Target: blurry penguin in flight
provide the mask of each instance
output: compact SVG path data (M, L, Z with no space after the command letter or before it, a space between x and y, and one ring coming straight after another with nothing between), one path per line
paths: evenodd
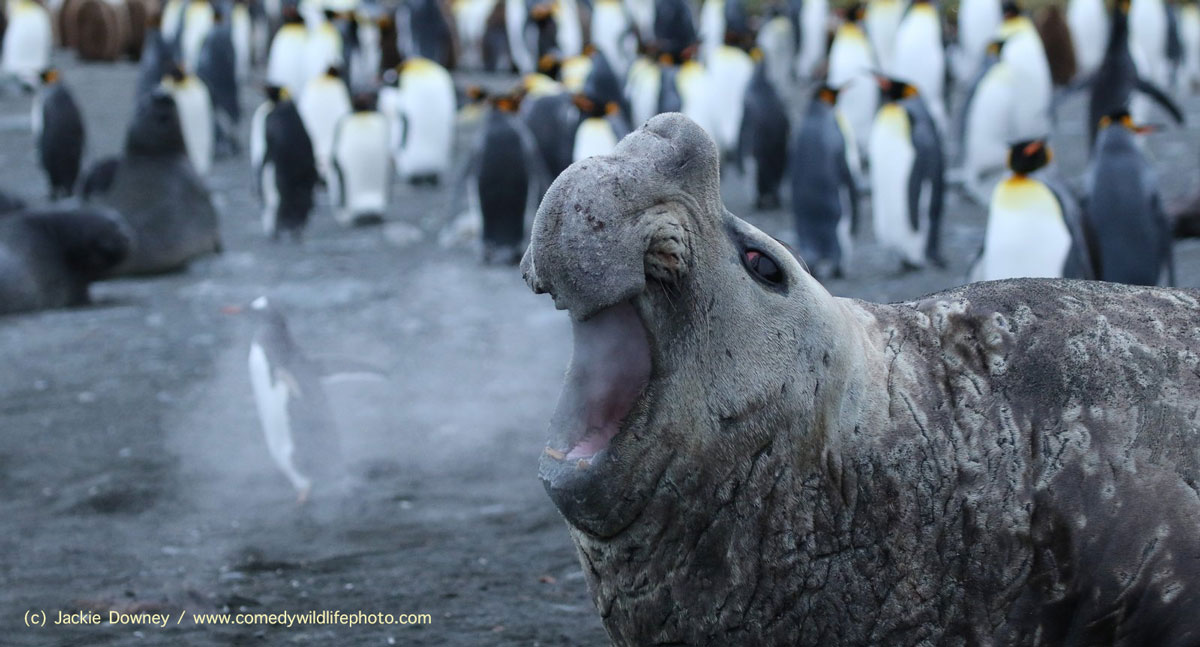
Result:
M789 124L786 106L768 77L766 61L759 60L745 94L743 119L739 138L738 155L739 164L747 156L752 156L755 162L756 208L760 210L778 209L781 204L779 190L787 165L789 133Z
M1044 139L1017 142L1010 147L1008 164L1012 174L998 184L991 197L983 248L971 274L972 281L1029 277L1095 279L1079 206L1071 194L1039 173L1052 160L1052 153Z
M323 383L344 376L359 376L377 379L387 377L381 370L363 363L339 358L335 360L309 356L295 343L283 315L263 296L250 303L249 311L258 318L258 326L250 345L248 364L251 386L270 455L296 491L299 503L306 503L315 487L334 487L335 480L344 475L338 429ZM224 310L229 313L241 312L241 308L235 307Z
M259 182L264 205L263 218L264 231L273 239L278 239L281 232L289 232L295 241L300 239L313 205L313 194L319 179L313 146L295 103L282 94L265 120L265 150L263 162L259 170Z
M939 251L939 238L944 199L944 161L942 143L935 123L915 86L894 78L878 77L883 103L872 126L869 142L871 197L875 238L879 244L900 254L902 267L909 270L920 268L928 261L939 267L945 266Z
M50 12L36 0L7 0L5 11L7 23L0 46L0 74L7 77L14 77L28 88L36 87L39 74L50 66L50 58L53 42Z
M331 66L325 73L309 81L298 101L297 106L312 143L316 157L318 170L322 178L328 178L334 130L339 120L351 112L351 102L349 92L340 75L339 68Z
M42 86L34 101L31 118L33 133L37 143L41 164L49 179L51 200L72 195L79 174L85 139L84 125L79 109L71 93L61 80L57 69L50 68L41 73Z
M1090 86L1091 92L1089 104L1089 125L1090 141L1095 142L1098 125L1104 117L1125 109L1130 103L1135 90L1154 100L1172 115L1178 123L1183 123L1183 113L1163 89L1145 77L1140 76L1130 51L1128 20L1129 0L1116 0L1110 15L1110 30L1107 47L1101 63L1093 76L1083 81L1075 87Z
M524 251L526 214L540 200L546 174L535 140L518 115L520 96L514 93L488 98L491 107L486 116L478 139L462 179L475 178L472 184L482 218L482 235L484 262L492 264L516 264ZM466 191L454 191L455 203Z
M1155 173L1137 144L1135 135L1145 132L1150 128L1134 124L1127 110L1121 109L1102 117L1098 124L1099 130L1085 181L1085 225L1095 243L1091 250L1098 280L1141 285L1159 285L1165 271L1168 285L1175 285L1175 275L1172 251L1172 231L1162 205Z
M216 13L212 27L205 38L199 54L197 74L208 89L213 108L217 146L221 152L232 155L238 153L237 130L241 113L237 72L237 58L230 26L224 14Z
M187 73L179 65L173 65L163 80L163 86L172 96L177 107L190 162L200 176L207 176L212 167L214 139L214 123L212 101L208 90L204 83L195 76Z
M382 222L389 202L392 174L387 117L375 110L375 95L361 94L355 97L353 104L354 111L341 119L335 130L332 149L332 169L330 188L336 221L344 225L353 225Z
M791 145L790 172L793 211L797 235L797 249L817 280L843 276L845 258L849 254L852 230L858 224L857 190L847 159L847 146L836 116L837 89L824 85L818 88L806 111Z

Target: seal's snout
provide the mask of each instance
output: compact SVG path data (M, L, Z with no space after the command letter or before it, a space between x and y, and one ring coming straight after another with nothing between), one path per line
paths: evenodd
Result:
M690 260L689 220L720 218L723 211L719 196L718 157L716 145L698 125L680 114L664 114L649 121L641 129L622 140L612 155L593 157L577 162L561 174L546 194L533 225L530 245L522 262L523 277L535 293L550 293L559 309L568 309L576 320L584 320L606 308L634 298L645 290L647 277L661 283L678 282L688 271Z

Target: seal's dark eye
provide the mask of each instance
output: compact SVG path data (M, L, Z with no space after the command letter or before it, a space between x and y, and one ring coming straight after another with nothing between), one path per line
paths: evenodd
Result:
M745 265L755 276L768 283L775 285L783 284L784 274L776 262L768 255L758 249L748 249L743 252L743 257Z

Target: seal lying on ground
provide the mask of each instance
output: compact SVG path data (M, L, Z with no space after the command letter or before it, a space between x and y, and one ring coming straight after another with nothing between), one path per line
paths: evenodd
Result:
M656 117L618 146L614 154L577 162L555 181L539 209L522 267L528 283L571 314L576 344L540 470L546 489L570 525L596 606L614 643L624 645L1200 645L1200 421L1200 292L1058 280L1021 280L974 284L905 304L879 305L830 296L778 242L728 213L720 202L717 148L698 126L678 114Z
M89 302L89 285L102 277L124 260L131 248L131 236L117 214L101 209L83 208L75 210L56 210L36 212L21 211L0 216L0 314L82 305Z

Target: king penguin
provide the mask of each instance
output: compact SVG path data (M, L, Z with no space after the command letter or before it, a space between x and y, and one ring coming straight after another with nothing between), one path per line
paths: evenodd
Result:
M533 37L533 29L529 19L531 7L529 0L503 0L505 24L511 61L519 73L528 74L534 70L536 62L534 45L531 41Z
M781 204L779 190L787 165L787 149L789 137L789 124L786 106L768 77L766 61L759 60L745 94L744 110L738 149L739 162L749 154L755 161L756 208L760 210L778 209Z
M451 19L443 10L442 3L435 0L411 0L401 6L400 15L407 19L398 22L407 25L409 32L403 36L411 45L407 54L413 57L421 57L435 62L444 68L451 69L455 68L457 56L455 38Z
M338 477L344 475L338 430L322 380L354 373L383 377L379 370L361 363L333 367L331 361L307 355L294 341L284 317L264 296L253 300L249 309L258 318L258 326L250 344L248 364L251 385L270 456L296 490L299 504L307 501L315 487L330 487ZM231 308L228 312L239 312L241 308Z
M1174 285L1175 277L1172 250L1172 231L1162 205L1155 173L1137 144L1135 135L1148 130L1143 126L1135 125L1127 110L1121 109L1102 117L1098 124L1099 130L1085 181L1085 224L1095 245L1091 250L1098 280L1141 285L1159 285L1165 270L1168 285Z
M1021 79L1009 64L1000 57L1004 41L994 41L989 46L983 68L968 93L959 124L959 148L962 160L963 188L971 198L980 204L985 204L990 193L987 185L999 179L997 175L1004 171L1009 150L1009 142L1019 138L1014 120L1016 112L1013 105L1018 99Z
M793 211L797 235L797 248L815 277L822 280L830 276L843 276L845 259L850 250L851 232L858 219L856 186L847 161L847 143L838 124L836 112L837 89L822 84L817 90L806 111L791 145L790 172Z
M937 9L930 0L914 0L901 22L896 34L894 60L888 71L889 75L902 79L916 87L928 111L932 116L939 132L944 132L947 124L945 97L946 66L941 23Z
M41 74L42 86L35 101L31 120L42 166L49 180L51 200L72 195L79 174L85 139L85 130L79 109L69 89L62 82L56 68L49 68Z
M175 64L163 80L163 84L173 97L177 108L189 159L197 173L202 177L207 176L212 167L214 138L214 123L212 103L209 92L202 80L188 73Z
M827 25L829 17L828 0L803 0L797 25L799 36L796 61L796 74L801 78L808 79L814 74L815 69L825 56L828 44L828 34Z
M638 57L632 63L626 78L624 91L630 108L631 126L638 127L657 114L658 102L663 76L659 63L652 57L653 49L644 45Z
M959 79L969 79L975 77L984 60L986 50L1002 21L1001 0L964 0L959 4L957 20L960 61L957 68Z
M396 168L401 177L410 183L437 185L450 169L454 138L456 97L453 81L449 72L436 62L425 58L408 58L397 69L398 89L397 114L393 123L397 123L400 129L393 139L400 147L393 151Z
M224 15L218 12L200 50L197 69L197 75L208 89L213 108L217 144L223 154L234 154L238 153L237 132L241 114L237 73L237 56L230 26Z
M294 102L282 93L265 119L265 146L264 159L259 169L259 182L264 205L263 216L264 233L277 240L282 232L289 232L294 240L299 241L313 206L313 194L319 178L312 142Z
M392 175L387 118L375 109L375 96L361 93L353 101L353 112L343 117L336 127L333 143L331 190L335 219L343 225L365 224L382 221L389 202Z
M880 70L887 74L892 73L895 57L895 46L896 34L904 15L905 7L901 0L869 0L864 21L867 33L871 43L872 49L877 58Z
M1089 103L1089 125L1090 141L1095 142L1098 125L1105 116L1124 110L1130 105L1135 90L1154 100L1171 114L1178 123L1183 123L1183 113L1165 91L1151 80L1141 75L1130 52L1128 16L1129 0L1117 0L1113 6L1109 21L1110 27L1108 42L1102 62L1093 76L1084 83L1092 88Z
M294 7L284 7L283 16L283 23L273 37L269 49L266 74L266 84L285 87L293 97L298 97L304 89L308 79L305 54L307 48L308 32L303 19Z
M1033 22L1023 14L1016 2L1005 2L1002 7L1004 19L998 33L1004 44L1000 52L1000 58L1008 65L1019 80L1020 100L1012 104L1012 119L1016 134L1009 140L1033 138L1046 132L1050 119L1050 110L1053 88L1051 71L1041 38Z
M249 154L251 169L256 180L255 185L256 191L261 200L264 196L261 183L262 179L262 168L266 155L266 121L268 116L278 103L289 96L285 87L267 85L264 91L264 100L256 109L251 118L249 136Z
M335 67L330 67L325 73L309 81L299 99L297 106L312 143L317 162L317 167L321 177L327 179L329 174L333 135L336 125L341 118L351 112L351 103L348 89L340 76L340 71Z
M185 70L197 70L202 46L215 21L215 10L210 0L191 0L186 4L179 40L181 63Z
M572 160L576 162L597 155L606 155L612 153L618 143L628 132L622 118L619 105L614 102L601 103L579 93L573 98L582 118L575 132Z
M309 83L326 75L328 70L336 69L341 76L344 63L344 42L340 32L334 22L338 17L332 10L326 9L312 19L305 44L304 61L306 83L304 87L306 92Z
M717 143L722 154L726 156L736 153L743 117L745 93L754 71L754 61L748 53L739 47L727 44L718 47L713 53L709 62L705 67L705 80L700 89L698 100L685 102L684 112L708 131Z
M534 138L550 180L554 179L573 162L575 140L572 134L577 132L581 114L573 101L573 96L560 84L553 80L558 71L558 59L552 55L546 55L539 63L540 74L526 77L525 92L519 110L522 120Z
M1078 205L1071 194L1038 174L1052 160L1052 153L1043 139L1020 141L1010 146L1008 164L1011 174L998 184L991 196L983 248L971 274L971 281L996 280L1027 277L1093 279L1094 275Z
M766 64L768 77L779 92L787 92L792 78L792 65L796 55L796 43L792 24L783 8L779 6L769 7L756 36L756 47L763 53L763 60Z
M944 160L941 140L932 118L915 86L893 78L879 77L883 103L872 126L869 143L871 196L875 237L879 244L900 254L903 269L917 269L927 261L943 267L938 247L944 196Z
M28 87L36 87L39 74L50 66L50 60L53 38L50 14L45 7L33 0L8 0L5 11L7 23L0 46L0 71L3 75L15 77Z
M635 53L636 45L633 41L633 32L630 18L619 0L596 0L593 4L590 26L590 40L605 56L613 65L615 69L624 74L629 67ZM561 54L565 57L574 56L572 52L562 49Z
M837 94L838 108L849 123L859 146L865 148L868 133L876 111L878 100L878 89L874 82L872 70L876 69L876 60L869 41L862 28L864 10L862 4L855 4L846 9L844 22L837 29L830 50L826 84L839 89Z

